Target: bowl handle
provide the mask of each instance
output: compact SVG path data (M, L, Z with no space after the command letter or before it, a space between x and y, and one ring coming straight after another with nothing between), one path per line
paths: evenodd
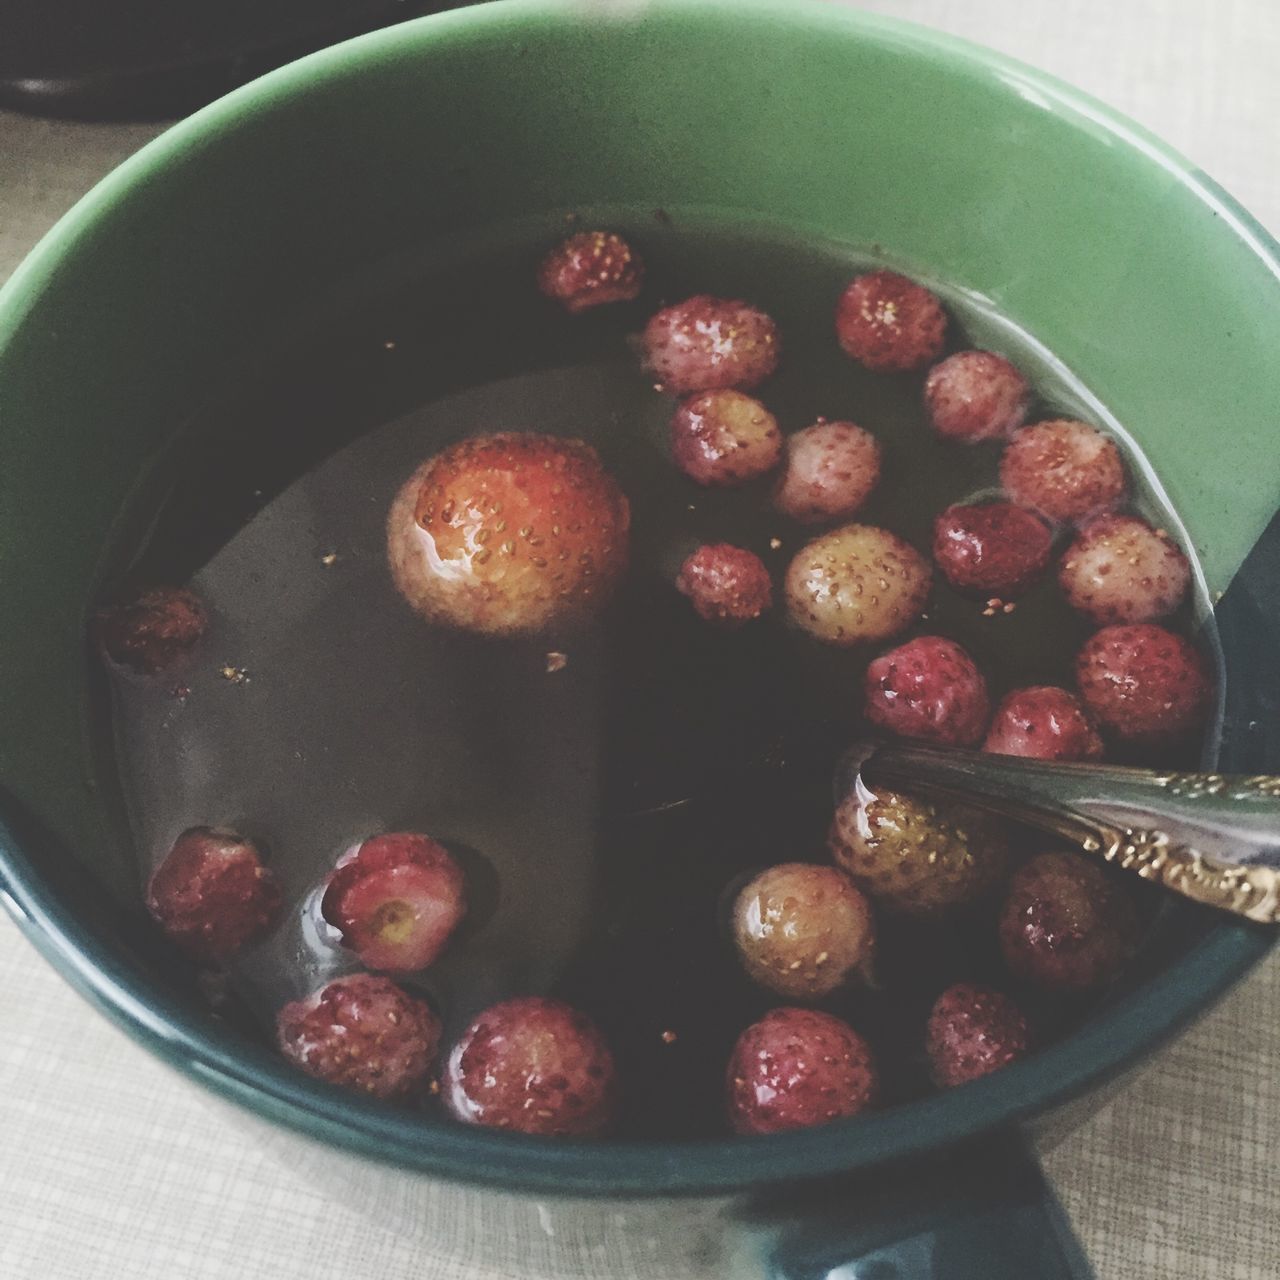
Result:
M904 1166L885 1174L788 1190L781 1196L762 1196L739 1219L744 1232L735 1251L734 1280L879 1280L1094 1280L1094 1273L1038 1163L1020 1137L1008 1135L947 1155L924 1166Z

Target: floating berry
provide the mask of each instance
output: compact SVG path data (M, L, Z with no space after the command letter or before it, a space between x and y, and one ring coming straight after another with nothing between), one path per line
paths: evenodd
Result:
M759 874L741 890L734 905L733 926L736 946L745 971L755 981L777 993L795 999L819 999L833 992L869 963L874 947L874 926L868 901L840 870L801 862L778 865Z
M570 236L545 256L538 271L538 285L543 294L560 303L572 314L603 304L632 300L638 296L643 281L643 265L639 257L623 238L615 233L600 231L585 231Z
M702 545L684 561L676 581L677 590L689 597L700 618L729 627L736 627L756 618L769 609L772 603L772 585L767 568L754 553L727 543Z
M802 523L818 523L850 517L862 506L876 486L880 476L882 449L874 436L852 422L820 422L793 434L786 439L786 467L773 495L774 505L780 512Z
M739 485L767 473L778 463L782 452L782 437L775 418L759 401L735 390L717 390L691 396L678 406L671 423L672 454L680 469L699 484L718 487Z
M933 916L974 903L994 891L1008 873L1009 843L1004 826L984 812L956 804L935 803L883 788L870 789L859 779L852 793L844 797L834 813L829 846L834 861L878 906L900 915Z
M1012 879L1000 919L1000 941L1006 964L1016 976L1056 990L1077 991L1089 990L1115 977L1137 948L1140 922L1130 900L1097 865L1079 854L1052 852L1038 855L1017 871Z
M193 592L183 588L162 586L142 590L99 609L94 617L93 634L108 659L139 674L152 675L171 669L192 652L207 631L208 621L203 604Z
M278 918L282 902L280 888L273 874L263 864L257 847L242 835L207 827L193 827L182 833L152 876L147 891L147 907L169 938L202 961L222 963L269 931Z
M872 1101L877 1089L877 1072L867 1043L843 1021L827 1014L800 1008L776 1007L742 1033L735 1044L727 1072L728 1111L732 1127L739 1134L763 1134L816 1126L858 1113Z
M1030 403L1028 383L1010 362L994 353L978 350L957 352L934 366L927 375L924 391L925 405L935 431L943 438L969 444L1006 437L1023 423Z
M872 526L851 523L819 536L801 549L791 561L784 580L788 614L797 625L817 639L839 646L886 639L910 625L923 611L932 580L929 565L915 549L892 532Z
M1006 995L992 988L961 983L954 985L942 993L934 1005L928 1022L926 1048L934 1081L939 1087L948 1088L980 1078L1008 1065L1025 1054L1029 1046L1029 1033L1025 1017L1015 1003Z
M937 297L927 289L898 274L883 269L856 277L841 295L836 312L836 333L843 351L870 369L879 372L903 372L921 368L938 358L945 340L948 319Z
M1154 741L1175 739L1200 727L1208 715L1211 686L1204 657L1189 641L1163 627L1150 623L1106 627L1089 638L1076 658L1076 682L1086 708L1101 725L1123 739Z
M424 1086L436 1055L441 1032L440 1021L425 1002L408 994L386 977L358 974L336 979L306 999L290 1003L280 1010L277 1019L277 1040L283 1054L309 1074L334 1085L357 1090L385 1100L402 1099Z
M338 865L330 877L321 904L323 917L342 934L343 945L353 950L367 968L400 973L424 969L436 960L465 913L465 876L446 848L422 834L394 833L375 836L363 842L355 853Z
M1186 597L1191 575L1187 558L1171 539L1134 515L1101 515L1084 526L1063 556L1057 578L1068 603L1098 625L1147 622L1172 614Z
M974 745L981 739L989 717L989 703L986 682L968 653L955 641L929 634L915 638L870 662L864 680L866 717L874 724L900 736L949 745Z
M611 1123L615 1099L615 1070L611 1052L597 1028L585 1015L559 1001L527 996L499 1003L478 1016L454 1047L445 1067L443 1097L454 1115L464 1122L526 1133L548 1135L597 1135Z
M766 313L741 301L727 300L709 295L696 295L656 313L647 324L643 339L646 367L659 379L664 389L676 395L725 388L751 389L774 373L779 358L780 340L775 323Z
M630 506L592 448L582 442L525 432L478 436L452 445L421 465L397 495L388 519L388 552L393 579L406 600L428 619L475 631L495 634L537 631L560 619L600 609L626 567Z
M1127 478L1123 461L1115 443L1091 426L1077 421L1055 420L1032 425L1015 432L1001 459L1000 480L1010 499L1053 520L1065 522L1080 521L1115 507L1126 496Z
M942 512L934 523L933 559L952 586L961 591L1010 598L1022 594L1041 577L1049 563L1052 536L1046 524L1032 512L1009 503L997 502L974 505L952 505Z
M998 704L982 749L992 753L1046 760L1081 761L1096 759L1102 755L1103 744L1078 699L1066 690L1053 686L1033 686L1012 691Z

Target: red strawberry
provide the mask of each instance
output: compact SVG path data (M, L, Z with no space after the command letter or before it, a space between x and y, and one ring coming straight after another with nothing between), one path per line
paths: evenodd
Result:
M1022 594L1043 574L1048 565L1052 540L1051 532L1039 517L1010 503L998 502L975 505L953 505L942 512L934 523L933 559L954 588L965 592L1012 597Z
M1181 603L1189 588L1191 572L1187 558L1172 540L1136 516L1104 515L1088 522L1065 552L1059 568L1058 581L1069 604L1098 624L1152 622L1173 612Z
M639 293L643 278L643 265L639 257L620 235L602 231L584 231L569 237L546 255L539 268L538 285L544 295L559 302L572 314L603 304L634 299Z
M926 378L924 394L926 408L935 431L942 437L964 443L973 443L1006 436L1022 424L1029 406L1030 394L1027 382L1010 362L990 351L970 350L954 354L933 367Z
M559 1001L534 997L512 999L491 1007L476 1018L450 1053L444 1073L444 1100L456 1117L464 1122L531 1134L593 1136L611 1124L616 1098L615 1069L612 1054L596 1026L582 1013Z
M428 837L414 833L392 833L366 839L353 856L339 863L330 877L320 906L325 919L341 932L343 945L355 951L363 964L372 969L399 973L424 969L437 959L466 912L464 873L444 847Z
M677 589L690 598L694 608L703 619L730 627L735 627L758 617L772 606L772 585L768 571L759 557L747 550L721 543L701 546L684 561L676 581Z
M705 486L730 486L740 484L764 474L777 464L782 452L782 439L775 417L758 401L735 390L718 390L692 396L680 404L671 422L672 453L677 465L692 479Z
M181 834L151 879L147 891L147 907L169 938L203 961L223 963L244 947L262 937L277 920L282 903L280 887L272 873L263 865L258 849L251 841L235 833L206 827L194 827Z
M865 677L866 715L873 723L900 736L949 745L973 745L981 739L990 712L986 682L966 651L952 640L928 634L912 640L870 662Z
M872 1102L877 1089L877 1073L867 1043L845 1023L825 1013L793 1007L775 1008L741 1034L734 1048L727 1071L728 1112L733 1129L740 1134L763 1134L816 1126L858 1113Z
M408 603L429 619L480 632L499 634L540 630L560 619L600 608L627 566L629 503L592 448L582 442L526 432L478 436L452 445L420 466L398 494L388 518L388 552L393 579Z
M646 366L672 394L685 395L693 392L729 388L751 389L772 374L777 365L781 344L775 323L766 313L741 301L721 299L710 295L696 295L656 313L647 324L643 339Z
M1012 691L998 704L982 750L992 753L1046 760L1079 761L1097 759L1102 755L1103 747L1101 740L1077 698L1066 690L1052 686L1033 686Z
M96 640L111 661L141 674L152 675L172 668L193 650L207 630L208 620L203 604L192 591L174 587L156 587L141 591L98 610L95 616L93 629Z
M884 269L856 277L842 294L836 311L836 333L844 352L870 369L879 372L903 372L917 369L935 360L944 346L948 318L935 294L902 276Z
M1001 459L1000 480L1010 499L1053 520L1067 522L1082 520L1118 506L1127 491L1127 474L1116 444L1090 425L1065 419L1038 423L1015 432Z
M1205 659L1188 640L1153 623L1105 627L1088 640L1076 658L1076 681L1085 706L1102 726L1124 739L1149 740L1175 739L1200 727L1208 716L1211 686Z
M928 1023L926 1047L935 1083L945 1089L980 1078L1008 1065L1025 1054L1030 1043L1026 1020L1021 1011L1009 997L994 989L962 983L952 986L941 994L933 1007Z
M308 998L285 1005L277 1016L277 1040L282 1053L308 1074L332 1084L367 1093L381 1099L401 1099L424 1086L436 1055L441 1031L440 1021L425 1002L412 996L385 977L359 974L334 980Z
M880 444L872 434L850 421L818 422L789 436L786 442L786 469L774 492L773 503L779 511L797 521L811 524L848 518L863 505L879 481L882 453Z

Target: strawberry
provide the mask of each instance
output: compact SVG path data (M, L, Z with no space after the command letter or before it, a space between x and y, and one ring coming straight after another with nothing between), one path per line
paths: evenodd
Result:
M768 571L760 558L749 551L726 543L702 545L684 561L676 581L677 590L689 597L700 618L729 627L736 627L756 618L769 609L772 603L772 585Z
M826 1013L792 1007L775 1008L739 1035L727 1071L728 1110L733 1129L739 1134L765 1134L816 1126L858 1113L873 1101L878 1084L875 1066L867 1043L845 1023Z
M1124 498L1128 485L1124 463L1116 444L1090 425L1064 419L1038 423L1015 432L1005 449L1000 464L1000 480L1009 499L1052 520L1064 522L1080 521L1116 507Z
M1202 726L1208 715L1212 687L1204 657L1188 640L1155 624L1115 625L1102 629L1087 641L1076 658L1076 682L1086 708L1103 727L1124 739L1152 742L1179 738Z
M193 592L183 588L162 586L142 590L99 609L94 617L93 632L97 642L109 660L139 674L152 675L171 669L191 653L207 631L208 621L203 604Z
M529 433L504 433L463 440L424 462L402 488L391 509L388 522L388 553L394 582L407 601L428 619L475 631L496 634L538 631L561 619L600 609L625 569L628 555L629 504L593 449L580 441Z
M544 258L538 271L538 287L544 295L560 303L571 313L575 314L599 305L632 300L639 295L643 279L643 262L620 235L602 231L584 231L571 236L555 247Z
M277 1042L283 1054L310 1075L335 1085L360 1091L385 1100L401 1100L424 1087L436 1054L441 1032L440 1021L425 1002L410 995L386 978L363 973L336 979L306 999L287 1004L277 1015Z
M785 594L789 617L802 629L823 642L846 647L862 642L886 639L910 625L922 612L931 586L931 570L922 556L900 537L882 528L851 523L821 535L804 546L791 561L785 577Z
M326 921L341 932L343 945L355 951L362 963L371 969L399 973L424 969L437 959L466 912L464 873L445 848L432 839L414 832L377 835L363 842L354 854L341 862L330 876L320 907Z
M788 436L786 442L786 468L773 493L773 505L782 513L802 523L815 524L851 517L865 502L879 482L882 453L881 446L874 436L852 422L838 421L822 421Z
M936 359L944 346L948 320L938 298L927 289L894 272L880 270L856 277L842 294L837 307L835 324L838 341L845 353L875 372L905 372L920 368Z
M454 1116L467 1123L540 1135L595 1136L611 1125L616 1099L614 1059L598 1028L584 1014L559 1001L535 997L510 999L485 1011L473 1021L449 1055L444 1074L443 1097Z
M680 469L693 480L705 486L734 486L765 474L777 464L782 452L782 438L775 418L759 401L735 390L716 390L689 397L678 406L671 423L672 455Z
M992 753L1046 760L1082 761L1101 758L1103 744L1078 699L1066 690L1053 686L1034 686L1013 690L997 706L982 749Z
M967 652L954 641L931 634L911 640L870 662L864 680L866 716L874 724L899 736L948 745L975 745L983 735L990 711L986 682Z
M646 367L655 375L666 391L682 396L695 392L729 388L750 389L769 377L777 367L781 343L775 323L766 313L741 301L727 300L708 295L696 295L656 313L648 322L643 337Z
M1052 536L1045 522L1029 511L1009 503L997 502L974 505L950 505L934 522L933 558L951 585L960 591L1011 598L1022 594L1042 576L1050 559Z
M277 921L283 901L276 877L263 865L258 848L246 838L232 832L197 826L182 833L151 878L147 890L147 907L168 937L198 959L219 964L264 935Z
M939 1087L948 1088L980 1078L1008 1065L1025 1054L1029 1045L1029 1034L1026 1020L1020 1009L1008 996L992 988L961 983L948 988L937 998L928 1021L926 1047L934 1081Z
M1133 515L1102 515L1085 524L1063 556L1058 573L1059 584L1069 604L1098 625L1150 622L1176 611L1188 592L1191 574L1188 559L1169 537Z
M933 428L942 438L969 444L1007 436L1023 423L1030 403L1030 392L1027 382L1016 368L1003 357L987 351L971 350L956 353L934 366L926 377L923 399Z

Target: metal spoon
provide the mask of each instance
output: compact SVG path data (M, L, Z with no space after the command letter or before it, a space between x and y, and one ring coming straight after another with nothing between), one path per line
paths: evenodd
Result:
M840 761L835 784L837 804L852 793L860 775L871 789L878 784L967 803L1049 832L1142 877L1199 902L1260 922L1280 923L1280 777L1168 772L1104 765L1049 762L970 751L868 741L856 743Z

